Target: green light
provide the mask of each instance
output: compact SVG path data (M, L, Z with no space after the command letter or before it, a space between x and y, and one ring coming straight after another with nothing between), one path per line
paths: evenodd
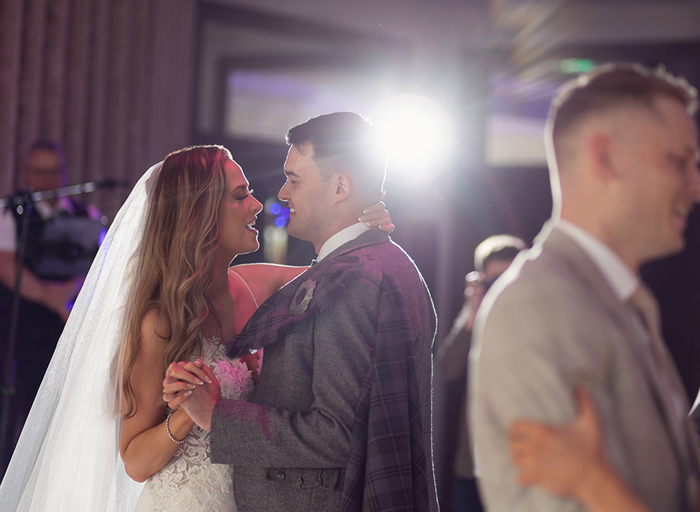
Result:
M570 74L576 74L583 73L587 72L591 70L595 67L595 63L591 60L587 59L564 59L560 61L560 68L563 73Z

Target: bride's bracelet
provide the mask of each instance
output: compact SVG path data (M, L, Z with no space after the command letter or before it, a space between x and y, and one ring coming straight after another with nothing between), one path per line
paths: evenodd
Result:
M186 441L189 436L189 431L188 434L183 439L179 441L174 438L170 430L169 425L169 421L171 417L174 412L172 413L167 415L165 423L166 431L169 437L174 443L178 444L182 444Z

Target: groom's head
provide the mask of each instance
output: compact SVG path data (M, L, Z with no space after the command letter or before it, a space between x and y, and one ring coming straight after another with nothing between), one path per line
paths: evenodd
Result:
M279 193L280 200L287 201L290 207L289 234L313 243L317 251L329 237L344 228L355 223L364 208L378 201L381 195L385 174L385 161L378 148L376 131L369 122L359 115L349 112L338 112L316 117L290 129L287 135L287 142L290 146L284 169L287 180Z

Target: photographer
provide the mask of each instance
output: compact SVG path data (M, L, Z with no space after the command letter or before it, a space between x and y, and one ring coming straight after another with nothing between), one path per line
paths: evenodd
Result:
M101 215L97 209L66 197L36 202L30 215L25 249L21 268L20 303L14 359L16 379L16 393L12 398L12 409L10 418L11 438L2 441L11 443L4 453L9 456L38 389L69 314L68 301L77 297L84 275L67 272L60 275L45 268L46 238L56 231L57 221L70 218L99 219ZM0 210L0 372L4 371L11 325L16 274L19 267L17 260L18 245L25 209L8 207ZM21 168L20 177L24 191L39 192L55 189L65 185L67 176L66 159L59 143L49 140L37 140L30 148ZM5 464L8 460L0 462L0 473Z
M508 267L519 251L525 248L524 242L519 238L508 235L497 235L488 238L478 245L474 255L475 271L468 273L465 279L464 305L454 321L452 329L439 348L437 354L437 366L446 380L458 391L460 411L458 421L457 439L447 439L447 444L457 447L453 466L454 477L452 506L455 512L479 512L483 511L476 486L471 445L466 416L466 390L467 362L475 316L486 291ZM454 428L448 428L447 432L455 432Z

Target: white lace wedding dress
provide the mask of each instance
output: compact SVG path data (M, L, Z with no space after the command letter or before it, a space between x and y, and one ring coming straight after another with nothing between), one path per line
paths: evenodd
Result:
M236 510L232 494L232 475L230 466L210 463L209 433L194 425L187 438L166 466L148 479L133 512L232 512ZM213 371L221 385L222 398L230 399L245 399L253 388L251 373L246 364L237 359L232 361L225 357L225 345L221 344L218 339L213 338L210 342L205 342L202 347L203 355L195 354L191 359L201 358Z

